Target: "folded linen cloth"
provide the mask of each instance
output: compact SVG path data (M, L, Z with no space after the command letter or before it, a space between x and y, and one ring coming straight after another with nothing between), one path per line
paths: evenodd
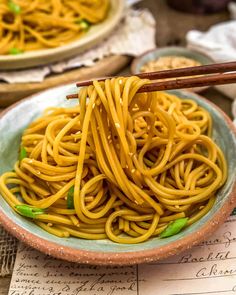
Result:
M227 62L236 60L236 2L231 2L228 6L232 20L218 24L213 26L206 32L202 32L194 30L188 32L186 36L187 46L192 49L200 52L209 56L216 62ZM216 86L217 89L229 97L234 100L232 107L232 113L234 117L234 122L236 126L236 82L235 84Z
M227 62L236 60L236 21L232 20L230 21L221 23L213 26L206 32L202 32L194 30L188 32L186 36L188 47L192 49L205 54L209 56L216 62ZM217 89L232 99L236 99L236 84L231 84L229 85L217 86Z

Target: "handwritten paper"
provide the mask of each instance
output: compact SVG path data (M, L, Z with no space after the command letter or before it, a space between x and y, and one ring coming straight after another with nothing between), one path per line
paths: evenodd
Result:
M109 266L105 267L82 265L70 263L52 258L22 244L19 247L10 288L9 295L91 295L116 295L120 294L127 295L193 295L209 294L213 295L224 294L236 294L236 216L231 216L217 232L211 237L192 249L179 255L160 262L145 265L122 267Z
M123 295L135 294L137 287L137 277L136 266L124 267L111 267L113 266L102 267L91 265L89 266L69 263L46 256L26 246L21 245L18 251L12 280L9 292L10 295L55 295L100 294L108 294L106 295L118 294L122 291Z
M234 216L229 219L218 231L216 234L192 249L182 254L161 262L148 265L139 268L139 275L143 280L141 285L141 289L144 293L139 294L157 295L156 290L163 290L160 294L177 295L193 295L208 294L217 295L222 293L225 294L234 294L236 291L236 217Z

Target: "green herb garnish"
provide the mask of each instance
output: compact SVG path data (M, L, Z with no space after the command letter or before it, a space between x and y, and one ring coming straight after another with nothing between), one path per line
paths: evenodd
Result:
M23 52L21 49L17 48L13 47L15 48L11 48L9 51L9 54L14 55L22 54Z
M8 6L12 13L13 12L14 14L18 14L17 15L21 13L21 7L13 1L11 0L9 1L8 2Z
M189 218L179 218L181 219L177 219L170 223L160 235L160 238L164 238L172 236L178 233L182 230L182 228L186 226L188 219Z
M19 161L21 161L25 158L27 158L27 152L25 148L23 147L21 147L19 155Z
M83 19L78 19L77 21L76 19L76 24L79 24L81 28L85 31L89 30L89 29L91 25L89 22Z
M44 214L45 212L45 210L40 208L35 207L27 205L16 205L15 207L20 214L26 217L32 218L36 218L38 216L36 215Z
M231 215L236 215L236 208L234 208L233 213L232 211Z
M69 190L67 196L67 208L70 209L74 209L74 186L72 186Z

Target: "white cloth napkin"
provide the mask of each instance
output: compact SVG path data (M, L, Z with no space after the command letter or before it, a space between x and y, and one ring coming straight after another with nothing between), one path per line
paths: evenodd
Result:
M231 16L232 20L214 25L206 32L202 32L195 30L189 31L186 36L187 43L189 48L193 49L211 57L215 62L227 62L236 60L236 3L231 2L229 5L229 9ZM234 99L234 103L232 105L232 112L235 119L234 121L236 125L236 84L226 85L216 86L217 89L232 99Z
M194 30L188 32L186 37L188 46L190 48L205 54L209 56L216 62L220 62L235 61L236 59L236 21L232 20L233 21L224 22L213 26L206 32L201 32ZM229 84L231 85L217 86L218 89L231 98L234 99L236 98L236 84Z

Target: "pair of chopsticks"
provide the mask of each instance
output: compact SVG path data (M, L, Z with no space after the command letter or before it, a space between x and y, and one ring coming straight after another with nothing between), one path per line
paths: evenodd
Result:
M226 62L228 63L223 63L206 65L193 67L183 68L172 70L167 70L155 72L143 73L135 75L143 79L157 80L160 79L177 78L173 80L168 80L157 82L147 84L140 88L138 92L147 92L168 90L175 89L181 89L207 86L229 84L236 83L236 66L236 62ZM77 87L92 85L94 81L90 80L76 83ZM78 98L78 94L67 95L67 99ZM109 78L104 78L102 79L98 79L98 81L104 81ZM183 77L189 77L190 78L180 78ZM193 76L199 76L197 77L191 77Z

